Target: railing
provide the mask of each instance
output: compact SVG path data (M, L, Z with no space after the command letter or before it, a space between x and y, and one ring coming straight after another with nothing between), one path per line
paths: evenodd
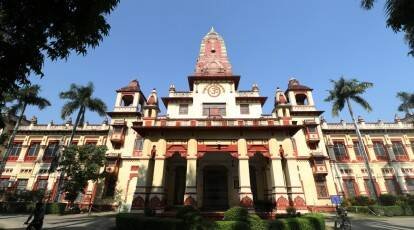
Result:
M258 97L259 95L259 93L258 92L250 91L240 91L236 92L236 97Z
M362 129L414 129L414 125L413 124L403 123L384 123L378 122L380 123L363 123L359 124L359 128ZM352 123L323 123L322 126L323 129L340 130L348 129L353 130L354 128L354 124Z
M114 112L138 112L140 111L139 107L131 106L115 106L114 108Z
M19 131L70 131L73 129L73 125L29 125L27 126L21 126L19 127ZM105 131L109 130L109 126L107 125L87 125L83 126L79 126L77 127L77 131Z
M192 92L183 92L175 91L177 92L172 92L168 95L171 97L192 97Z
M292 106L291 109L291 111L316 111L316 108L314 106L304 105L295 105L297 106Z
M273 118L249 119L240 119L242 120L234 119L225 119L219 118L217 119L188 120L172 119L159 119L154 121L154 123L150 122L144 122L143 125L146 126L153 126L157 127L166 126L179 126L212 127L221 127L244 126L274 126L281 125L281 122L277 119Z

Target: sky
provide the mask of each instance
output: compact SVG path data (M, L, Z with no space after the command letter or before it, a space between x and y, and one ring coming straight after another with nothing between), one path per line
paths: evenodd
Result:
M107 18L111 26L110 33L97 48L89 50L86 56L71 55L68 59L54 62L47 60L44 65L45 77L30 76L33 82L41 85L42 89L41 95L49 99L53 105L41 111L36 108L30 107L25 115L29 118L36 114L40 123L47 123L52 120L56 123L62 123L60 112L63 102L58 96L59 92L67 90L71 83L84 84L90 81L95 85L95 96L105 101L109 110L113 109L116 94L115 90L126 85L133 79L138 80L146 96L155 87L160 97L168 95L168 87L173 82L178 90L188 90L187 76L193 73L201 39L209 31L211 26L224 38L234 74L241 75L239 90L249 90L254 82L259 85L261 95L269 97L262 112L267 114L272 111L276 86L286 89L289 78L294 77L303 84L313 88L314 99L318 109L325 111L324 116L328 121L336 122L342 119L351 120L346 109L337 117L332 117L331 104L323 101L332 85L328 79L337 79L341 76L375 83L374 87L366 92L365 97L373 107L373 111L368 113L354 105L356 114L363 116L366 121L393 121L399 102L395 96L398 91L413 91L414 57L407 56L408 48L401 33L397 34L385 25L384 0L377 1L374 9L369 11L361 9L359 0L341 1L317 0L308 1L300 0L263 0L251 1L229 0L179 0L173 1L151 0L121 0L119 5ZM100 123L104 119L93 113L87 113L86 120L92 123ZM161 106L162 114L166 113L165 107Z

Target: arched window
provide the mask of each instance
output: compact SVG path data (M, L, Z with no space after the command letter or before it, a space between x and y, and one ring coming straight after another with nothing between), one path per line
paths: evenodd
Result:
M121 99L121 106L131 106L133 102L134 97L131 95L123 95Z
M306 95L301 93L302 94L296 94L295 97L297 105L308 105L308 100Z

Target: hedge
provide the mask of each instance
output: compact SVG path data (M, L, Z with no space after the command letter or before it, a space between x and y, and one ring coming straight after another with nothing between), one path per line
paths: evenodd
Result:
M141 230L180 230L185 228L183 221L179 219L171 218L144 217L133 213L119 213L116 217L116 226L118 230L140 229Z
M224 219L222 220L229 221L247 221L248 217L248 210L242 207L233 207L224 212Z
M65 209L67 204L65 203L47 203L45 209L46 214L58 214L63 215L65 213Z
M289 218L281 219L277 219L273 221L269 221L269 230L325 230L325 222L323 216L318 214L311 214L309 215L305 215L301 217Z
M249 224L247 222L241 221L216 221L215 224L215 229L220 230L250 230Z
M413 210L411 206L405 205L382 206L380 205L373 205L371 206L353 206L349 208L350 213L351 212L358 213L362 213L371 214L370 210L371 210L376 214L382 216L409 216L413 215Z
M0 213L29 213L33 211L35 206L35 203L31 202L0 202Z

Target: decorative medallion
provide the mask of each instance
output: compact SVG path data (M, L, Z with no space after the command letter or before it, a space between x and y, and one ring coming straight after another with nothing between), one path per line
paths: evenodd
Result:
M225 90L223 86L219 84L215 83L213 83L204 87L203 92L203 93L207 93L209 96L214 97L218 97L220 94L225 92Z

